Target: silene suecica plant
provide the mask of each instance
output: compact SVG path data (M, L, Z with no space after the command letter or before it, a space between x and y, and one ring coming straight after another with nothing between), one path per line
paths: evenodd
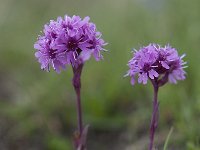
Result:
M34 46L36 50L35 55L41 65L41 69L46 71L50 71L50 66L58 73L67 68L65 67L71 66L73 71L73 76L72 83L74 87L77 97L77 116L78 128L74 135L74 143L76 150L86 150L86 138L88 129L88 125L84 126L82 121L81 98L81 73L84 65L87 60L93 55L97 62L103 58L101 51L107 51L103 47L107 44L101 37L101 33L97 30L95 24L91 22L89 16L82 19L78 16L73 16L71 17L66 15L64 18L58 17L56 21L52 20L47 24L44 25L43 34L39 36Z
M131 84L134 85L136 81L136 77L139 83L147 84L148 79L150 81L153 87L154 92L153 101L153 108L151 121L150 126L150 137L149 148L147 149L151 150L155 148L154 143L154 137L156 129L158 125L159 113L159 107L158 94L159 88L169 82L172 83L176 84L178 79L179 80L184 80L186 72L184 70L186 64L187 63L183 61L185 54L181 56L179 56L177 50L169 45L169 44L163 47L157 44L150 44L147 46L142 47L138 50L133 50L133 57L128 63L129 69L126 75L124 76L130 76L131 78Z

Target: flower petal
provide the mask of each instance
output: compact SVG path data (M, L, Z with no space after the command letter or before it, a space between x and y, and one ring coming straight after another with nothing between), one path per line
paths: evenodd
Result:
M155 76L156 78L160 75L154 70L152 69L147 73L149 73L149 77L152 79L154 79Z
M166 62L165 61L161 61L161 64L164 68L169 69L170 68Z

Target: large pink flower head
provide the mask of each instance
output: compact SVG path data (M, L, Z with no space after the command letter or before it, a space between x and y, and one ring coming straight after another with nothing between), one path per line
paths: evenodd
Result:
M86 16L83 20L78 16L69 17L68 15L63 18L59 16L56 21L52 20L44 26L43 35L39 36L38 39L34 45L34 48L38 51L36 51L35 55L41 65L41 69L48 71L50 70L50 66L52 66L54 70L58 73L60 73L61 69L65 69L67 65L72 65L73 67L83 63L90 58L92 54L97 61L103 58L100 52L106 50L103 48L106 44L101 37L101 33L97 31L96 27L94 23L89 22L90 18Z
M137 52L135 49L133 57L128 63L129 69L126 75L131 77L131 82L134 86L136 77L138 76L138 83L141 83L146 84L149 78L151 80L156 80L156 81L160 86L165 84L168 80L171 83L176 83L178 79L179 80L184 80L186 72L182 69L186 67L187 66L183 66L187 63L183 61L183 57L186 55L179 56L177 50L169 45L164 46L166 47L161 47L160 45L156 44L149 44L148 46L140 48Z

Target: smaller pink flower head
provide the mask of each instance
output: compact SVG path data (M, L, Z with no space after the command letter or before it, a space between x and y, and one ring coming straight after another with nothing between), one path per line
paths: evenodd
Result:
M161 47L160 45L156 44L149 44L148 46L140 48L137 52L135 49L133 57L128 63L129 69L126 75L124 76L130 76L131 78L131 84L134 85L136 77L138 77L138 83L148 84L147 83L148 79L152 80L156 79L157 80L163 81L163 79L167 79L170 83L177 83L177 80L184 80L186 72L182 69L186 67L187 66L183 66L187 63L183 61L183 57L186 55L179 56L177 50L169 45L164 46L166 47Z

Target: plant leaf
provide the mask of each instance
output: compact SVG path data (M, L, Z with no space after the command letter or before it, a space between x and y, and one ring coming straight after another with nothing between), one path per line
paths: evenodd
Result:
M169 140L174 128L172 126L167 136L164 146L163 150L167 150L167 148Z

